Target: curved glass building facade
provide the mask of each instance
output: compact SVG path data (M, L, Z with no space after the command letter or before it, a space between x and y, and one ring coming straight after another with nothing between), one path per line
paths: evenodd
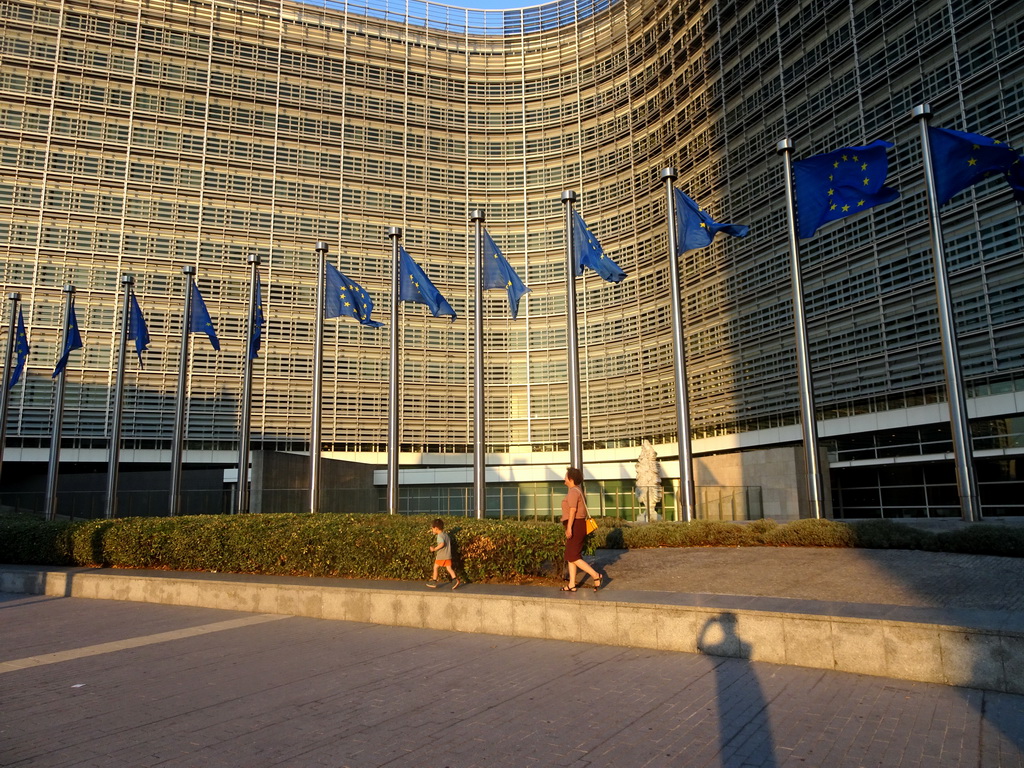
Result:
M401 305L402 447L422 464L473 450L473 242L470 210L484 209L487 229L532 290L512 321L502 292L488 292L485 309L486 444L492 453L563 464L568 438L563 189L577 191L579 212L629 278L614 286L592 275L579 280L584 450L610 466L632 461L645 438L671 459L676 435L664 166L676 168L679 186L721 220L748 224L751 235L684 254L681 279L694 450L699 456L799 442L797 381L780 138L792 138L798 158L880 138L892 141L889 183L903 192L900 201L828 227L802 246L814 385L837 514L949 514L949 496L928 498L928 472L952 467L918 131L910 107L930 101L935 125L985 133L1024 149L1024 5L1008 0L561 1L515 11L468 11L438 4L197 0L1 0L0 5L0 288L21 293L32 349L25 381L11 392L7 461L45 461L53 410L52 370L61 333L61 285L73 283L84 346L68 367L64 430L66 460L102 461L109 439L121 274L130 273L153 340L143 368L129 364L123 433L126 461L159 463L171 445L186 264L193 266L223 346L218 353L196 336L189 368L186 459L230 464L238 433L250 253L260 254L266 328L253 384L253 448L308 451L312 385L316 241L327 242L331 261L372 295L381 320L391 311L391 251L385 227L403 227L403 244L459 313L455 323L431 317L419 305ZM1024 374L1024 247L1020 210L1002 183L987 181L956 197L943 211L960 348L988 514L1020 514L1006 499L1016 495ZM339 456L381 456L387 439L388 333L342 319L326 323L322 448Z

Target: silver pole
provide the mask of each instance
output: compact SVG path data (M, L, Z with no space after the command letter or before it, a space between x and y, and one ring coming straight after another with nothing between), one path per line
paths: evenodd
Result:
M116 356L116 378L111 426L111 434L108 452L108 466L105 516L108 520L117 516L117 491L119 468L120 443L123 409L123 395L125 371L125 357L131 296L134 279L132 275L122 274L121 281L124 291L118 348Z
M54 419L53 423L49 456L48 473L46 491L46 519L52 521L56 519L57 505L56 495L58 476L60 444L62 427L64 400L66 364L58 375L55 385ZM75 287L69 284L63 286L62 290L66 294L64 312L64 326L59 351L63 351L67 347Z
M9 383L12 372L11 368L17 330L17 323L18 307L20 300L20 293L14 292L7 295L11 305L8 333L5 355L3 383L0 387L0 474L2 474L3 458L6 436L6 426L9 403Z
M484 519L486 511L486 461L484 381L483 322L483 276L484 262L482 229L485 216L483 209L478 209L471 212L471 219L475 224L475 258L476 270L474 284L475 315L474 320L474 488L476 512L477 519Z
M957 482L963 521L976 522L981 519L980 497L974 468L972 440L956 339L955 322L944 249L942 229L934 177L934 165L928 133L928 124L931 113L930 105L924 104L912 108L912 116L919 121L932 243L941 344L947 389Z
M254 253L247 256L250 267L250 284L248 318L244 349L243 391L241 407L238 452L238 474L235 513L242 514L249 512L248 474L250 451L250 435L252 376L253 362L250 351L253 335L255 331L256 293L256 283L258 276L259 255Z
M675 197L673 184L677 176L675 168L664 168L661 175L666 184L669 250L670 280L672 303L674 370L676 398L677 432L680 468L680 493L676 497L676 518L690 522L696 518L695 482L693 469L692 442L689 413L681 292ZM651 513L650 504L647 512Z
M387 454L387 494L386 505L388 514L397 514L399 510L399 453L400 367L398 341L399 304L400 288L400 246L399 241L402 235L402 227L387 227L386 234L392 241L392 259L393 263L391 321L390 326L390 360L389 405Z
M580 386L580 367L579 362L577 304L574 254L575 250L572 213L577 194L573 191L563 191L561 197L566 211L565 215L567 258L566 289L568 377L569 439L570 466L582 469L582 416Z
M169 516L175 516L181 512L181 496L183 449L185 428L185 412L189 349L191 326L193 288L193 277L196 273L196 266L187 265L182 268L182 273L185 277L184 284L185 294L176 406L174 430L171 449L171 479L169 499Z
M324 320L325 304L326 256L328 247L326 242L318 241L316 245L317 257L317 269L316 310L314 361L312 401L312 416L310 446L310 474L309 513L318 513L320 509L320 481L322 428L321 417Z
M803 294L791 157L793 142L787 138L777 144L777 152L783 155L788 219L788 235L790 250L795 332L801 418L807 478L807 499L813 518L820 519L823 513L823 481L819 455L817 426L804 300Z

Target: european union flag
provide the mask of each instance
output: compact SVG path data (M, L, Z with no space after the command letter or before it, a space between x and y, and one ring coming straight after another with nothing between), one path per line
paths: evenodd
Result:
M326 318L345 316L352 317L362 324L374 328L382 327L383 323L371 319L371 315L374 305L368 293L356 282L348 278L330 263L326 263L326 286L325 309L324 313Z
M937 199L940 207L961 191L994 173L1007 174L1018 158L1017 153L1008 146L988 137L976 134L929 126L928 132L932 153Z
M8 389L13 389L19 380L24 368L30 349L21 308L19 307L18 319L16 329L15 348L16 358L11 377L8 384Z
M56 378L65 368L71 351L75 349L83 348L83 344L77 322L73 299L72 298L69 310L69 320L65 335L65 342L62 354L56 365L51 378Z
M800 238L810 238L823 225L897 199L900 195L897 190L884 186L888 169L886 149L892 147L891 143L878 140L866 146L844 148L793 163Z
M192 282L192 302L190 322L190 332L195 333L201 332L207 334L215 351L219 351L220 345L208 310L195 282Z
M1024 156L1020 156L1010 168L1006 175L1007 181L1012 189L1017 202L1024 204Z
M148 329L135 295L133 291L131 295L128 328L128 340L135 340L135 347L140 363L140 367L143 367L142 351L145 351L150 341Z
M676 207L677 251L682 252L709 245L719 231L738 237L745 237L749 231L748 226L715 222L705 209L700 208L695 201L679 190L674 188Z
M434 317L450 316L453 323L457 315L448 302L435 287L423 271L400 245L400 284L399 301L410 301L427 305Z
M584 222L577 210L573 209L573 237L575 249L575 260L576 276L582 275L584 267L588 267L598 273L606 281L618 283L626 277L626 273L613 261L606 257L600 244Z
M483 230L483 265L482 288L487 289L506 289L511 313L513 319L517 318L519 301L524 294L531 291L522 281L503 255L487 231Z
M258 358L258 353L261 347L262 335L262 328L265 322L262 305L261 281L258 271L255 276L254 296L253 328L252 335L249 341L249 359L254 359Z

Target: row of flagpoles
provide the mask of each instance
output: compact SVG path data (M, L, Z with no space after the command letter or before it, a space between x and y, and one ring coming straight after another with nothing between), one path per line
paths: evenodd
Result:
M846 148L792 162L792 142L785 138L776 148L784 158L800 404L809 506L814 517L822 516L824 500L799 257L799 240L812 237L820 227L898 198L900 192L886 186L888 141ZM943 249L939 208L957 194L989 175L1003 174L1018 200L1024 203L1024 162L1008 145L984 136L928 126L930 108L923 104L912 112L920 122L943 351L959 493L964 520L979 520L980 512ZM667 167L661 174L666 186L680 488L676 495L677 519L692 520L696 516L679 271L680 253L709 245L719 231L740 238L749 234L745 225L719 223L704 209L674 186L676 171ZM474 210L474 346L474 501L478 518L486 512L483 367L483 290L506 289L512 318L517 318L520 299L529 291L483 226L484 211ZM565 208L570 466L583 467L576 280L587 268L613 284L627 274L609 258L574 207L576 192L562 193ZM398 302L423 303L435 317L457 318L450 304L401 245L402 229L392 226L385 231L392 244L392 295L398 297L391 306L387 512L398 513L398 454L401 393L399 377ZM372 318L373 303L368 293L326 260L327 243L316 243L318 270L308 511L319 512L323 319L348 316L371 329L384 325ZM180 514L189 338L192 333L206 333L215 351L220 347L210 314L195 282L195 266L185 266L184 316L171 461L170 515ZM124 289L109 453L106 516L115 517L126 342L133 339L141 366L150 336L129 275L121 276ZM264 319L258 255L251 255L246 354L240 420L236 512L247 512L252 363L261 348ZM55 405L46 494L46 514L51 520L56 515L56 494L65 369L71 352L83 346L74 311L74 286L65 285L64 333L55 370ZM0 472L5 441L8 394L21 377L30 349L18 294L13 292L0 405Z
M959 498L963 520L970 522L980 520L980 501L974 467L972 443L956 340L955 323L944 252L940 208L958 193L989 176L1003 176L1018 202L1024 203L1024 157L1008 146L987 136L930 126L931 107L925 103L911 110L920 131L942 350ZM785 138L776 148L784 156L799 387L808 501L815 518L821 516L824 503L806 321L800 275L799 239L811 238L821 226L898 198L900 192L885 185L888 169L886 150L894 145L880 140L863 147L849 147L792 163L792 142Z

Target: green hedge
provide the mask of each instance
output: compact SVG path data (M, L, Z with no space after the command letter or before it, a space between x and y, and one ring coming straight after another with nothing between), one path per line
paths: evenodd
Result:
M653 523L642 525L622 525L618 520L607 526L601 524L594 536L596 547L631 549L636 548L709 546L851 547L870 549L903 549L1019 557L1024 557L1024 526L1018 527L980 523L947 532L935 533L885 519L860 521L852 523L813 519L804 519L784 524L768 519L743 524L700 520L687 523Z
M72 534L73 526L67 523L49 523L30 518L11 516L0 516L0 562L8 564L36 564L66 566L78 564L73 554Z
M433 559L427 548L434 543L429 524L435 518L379 515L329 515L285 514L280 515L145 517L66 523L51 523L0 518L0 562L13 563L119 567L385 579L420 579L431 575ZM446 518L446 528L452 535L458 571L467 579L512 581L558 573L564 545L562 529L551 523L481 521L463 518Z
M858 545L856 530L848 524L825 520L805 519L781 525L772 520L759 520L744 524L728 522L698 520L687 523L659 522L640 525L626 526L615 523L609 527L600 524L594 535L596 547L603 548L628 549L661 547L756 546L853 547Z
M424 579L432 572L430 518L421 516L284 514L274 515L162 517L51 523L16 517L0 517L0 562L14 564L63 565L390 579ZM780 525L768 519L745 524L705 521L632 525L614 519L599 521L599 528L587 543L590 553L597 547L620 549L663 547L771 546L893 548L1024 557L1024 528L977 524L939 535L887 520L848 523L808 519ZM481 520L446 517L446 529L452 534L457 572L469 581L515 581L561 574L564 533L557 523Z

